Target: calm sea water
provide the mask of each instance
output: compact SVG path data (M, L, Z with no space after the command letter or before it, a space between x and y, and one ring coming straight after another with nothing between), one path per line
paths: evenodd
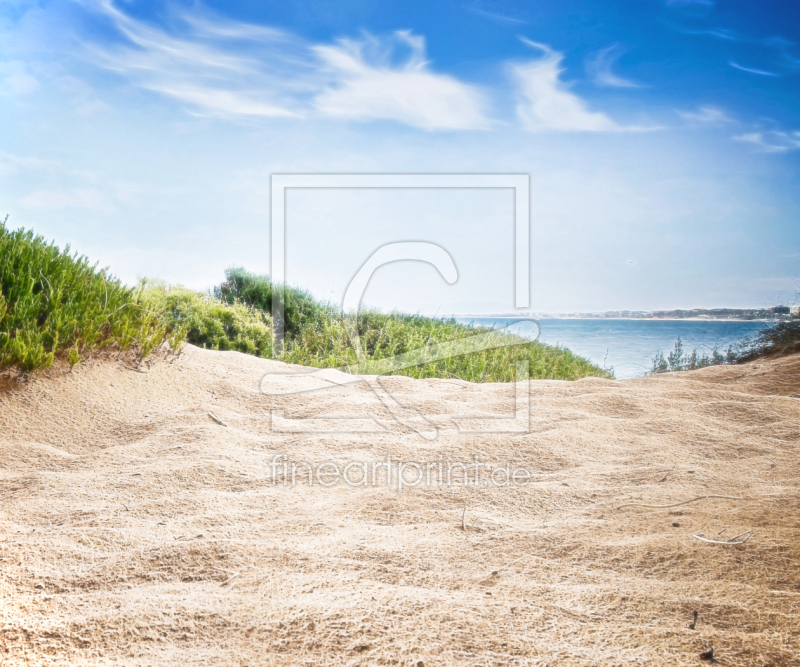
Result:
M565 347L601 366L613 367L616 377L620 379L640 376L651 369L653 357L660 351L666 354L672 350L678 337L682 339L685 351L709 352L716 345L723 353L728 345L764 327L766 322L700 321L676 320L572 319L537 319L540 330L539 340L554 345ZM505 327L520 320L512 318L457 318L459 322L497 328ZM514 331L515 327L511 326L509 330Z

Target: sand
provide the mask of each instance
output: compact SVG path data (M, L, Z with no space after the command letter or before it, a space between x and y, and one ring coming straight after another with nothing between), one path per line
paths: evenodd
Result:
M157 361L149 372L138 372L120 361L96 359L67 372L0 388L0 664L261 665L695 665L710 646L719 665L800 665L800 356L625 381L531 382L529 432L519 432L519 420L495 421L495 433L461 433L451 416L513 417L516 386L386 377L380 384L405 412L395 420L367 381L346 385L337 373L303 378L273 375L302 370L272 361L187 347L177 359ZM290 461L347 461L471 462L528 469L528 485L390 488L382 484L326 487L302 473L293 488L272 460L281 453ZM704 543L693 535L724 542L744 532L741 545ZM432 428L436 439L421 438L414 424ZM686 627L695 610L699 615L695 630Z

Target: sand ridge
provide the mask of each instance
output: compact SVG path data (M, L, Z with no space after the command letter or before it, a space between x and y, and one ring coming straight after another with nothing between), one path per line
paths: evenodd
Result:
M636 665L698 664L698 653L713 645L719 665L800 665L800 355L634 380L531 381L528 433L460 434L452 415L511 416L514 408L515 386L393 377L380 380L398 403L435 424L438 437L430 442L393 418L367 382L308 386L313 392L265 395L260 389L307 381L273 375L304 369L236 353L212 352L187 345L181 356L138 373L120 362L98 360L0 392L0 660L6 664L139 664ZM280 453L292 461L472 461L523 466L532 474L528 486L421 488L286 486L270 463ZM366 432L292 432L308 427L273 419L275 409L288 419L371 417ZM753 537L740 547L702 543L691 535L724 541L749 529ZM620 507L625 504L666 505L707 496L718 496L667 509ZM685 627L698 610L697 629Z

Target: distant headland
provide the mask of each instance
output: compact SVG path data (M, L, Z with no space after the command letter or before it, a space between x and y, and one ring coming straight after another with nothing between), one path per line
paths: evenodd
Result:
M486 315L476 314L457 315L460 318L473 317L477 318L496 317L529 317L539 319L637 319L662 320L687 319L696 320L732 320L739 321L784 319L800 316L800 305L789 306L779 305L774 307L743 309L738 308L690 309L682 309L647 311L638 311L622 310L598 312L549 313L531 312L526 313L518 312Z

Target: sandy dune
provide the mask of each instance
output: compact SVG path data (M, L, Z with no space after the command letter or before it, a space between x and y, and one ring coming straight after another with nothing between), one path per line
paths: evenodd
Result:
M513 433L513 419L498 423L497 433L460 434L451 415L512 416L514 385L476 385L450 380L383 379L382 386L406 412L395 420L368 382L340 385L341 378L261 376L292 370L281 363L189 347L177 360L157 362L149 373L136 372L115 361L93 361L74 371L0 391L0 664L451 665L695 665L711 645L719 665L800 665L800 356L631 381L532 382L530 433ZM346 461L467 462L524 467L532 474L529 485L388 489L384 484L326 487L301 475L294 487L271 462L278 453L305 462ZM365 432L313 433L348 422L302 417L373 417L348 426ZM416 419L435 427L436 438L428 441L407 425ZM710 544L692 535L714 540L753 535L740 546ZM622 505L670 505L710 495L719 496L663 509ZM686 628L695 610L700 613L695 631ZM271 409L282 409L285 420L270 418Z

